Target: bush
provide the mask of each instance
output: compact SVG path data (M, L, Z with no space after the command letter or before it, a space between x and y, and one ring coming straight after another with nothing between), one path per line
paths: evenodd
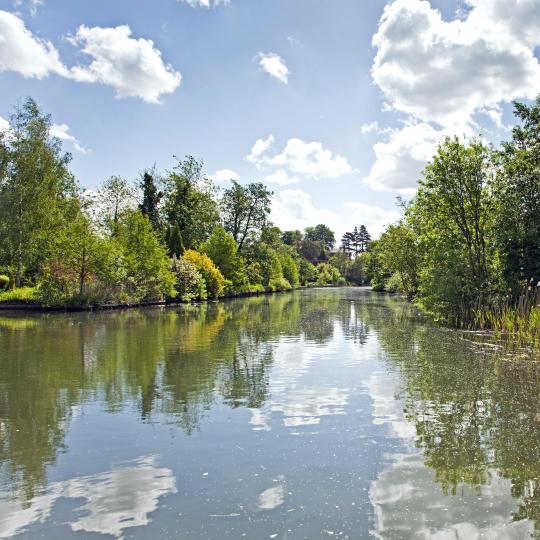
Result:
M10 279L8 276L4 275L0 275L0 291L6 291L9 287L10 283Z
M291 290L292 287L289 281L283 277L277 277L279 278L274 278L270 280L267 287L269 291L284 291Z
M33 287L22 287L16 289L0 292L0 302L33 302L38 301L37 288Z
M207 298L206 284L202 275L198 270L195 264L187 260L182 258L178 260L174 257L172 267L172 271L176 278L176 283L175 287L179 299L185 302L196 300L202 300Z
M215 298L222 296L228 283L220 271L206 254L203 254L193 250L186 250L182 258L187 261L193 264L204 279L206 285L206 289L210 297Z
M384 290L391 293L401 292L403 289L402 285L402 281L398 274L394 273L387 279L384 285Z
M301 258L298 263L299 271L299 279L301 284L305 285L310 282L316 282L318 277L318 272L316 267L310 262L304 258Z
M279 255L283 276L289 283L292 288L298 287L300 283L298 266L296 262L290 254L282 251Z
M342 284L346 284L345 279L341 275L338 269L332 265L327 263L320 263L317 268L319 273L317 281L318 285L335 284L333 285Z

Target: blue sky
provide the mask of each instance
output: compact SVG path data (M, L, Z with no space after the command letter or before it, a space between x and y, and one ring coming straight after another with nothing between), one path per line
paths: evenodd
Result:
M176 156L192 155L204 159L206 172L223 188L229 175L243 182L265 181L276 193L272 219L284 229L301 227L327 221L339 234L364 222L376 235L384 224L398 218L395 197L412 195L421 170L439 140L449 133L470 136L479 133L494 142L509 136L512 99L530 99L540 92L540 66L536 49L540 41L540 0L393 0L232 0L216 3L212 0L94 0L88 3L65 0L0 0L0 117L7 118L14 103L29 94L52 116L56 131L73 155L72 168L82 186L93 188L114 173L134 180L140 171L156 163L160 171L174 166Z

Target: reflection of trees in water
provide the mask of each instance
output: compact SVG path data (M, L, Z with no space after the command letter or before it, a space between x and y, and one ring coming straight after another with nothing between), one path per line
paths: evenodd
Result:
M406 417L416 425L417 445L423 450L425 464L433 469L444 493L456 495L460 485L469 485L481 494L483 485L489 483L490 470L504 478L511 481L512 495L521 499L514 520L530 519L536 522L536 536L540 536L540 366L517 360L513 362L473 349L461 334L415 323L402 317L398 321L389 310L384 318L374 317L373 322L381 344L388 354L391 364L399 364L406 406Z
M45 483L46 469L62 448L69 423L82 401L102 401L108 411L118 411L135 403L144 422L161 413L190 433L198 428L202 417L217 399L233 407L260 408L267 398L269 373L273 359L274 345L280 337L305 335L306 340L322 343L332 338L340 297L331 290L318 294L295 293L165 309L134 310L114 313L62 315L56 314L32 317L1 317L0 322L0 477L3 484L16 486L25 500L32 499L37 489Z

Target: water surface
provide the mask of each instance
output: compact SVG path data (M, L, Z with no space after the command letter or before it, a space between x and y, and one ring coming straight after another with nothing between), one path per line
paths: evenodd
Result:
M470 339L469 335L438 328L418 318L404 301L355 288L313 290L194 306L93 314L0 315L0 538L304 539L421 538L527 538L540 534L540 372L535 362L511 361Z

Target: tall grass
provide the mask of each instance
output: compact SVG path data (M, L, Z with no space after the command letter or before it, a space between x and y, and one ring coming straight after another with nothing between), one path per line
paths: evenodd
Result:
M500 305L474 310L474 326L482 330L487 329L493 330L497 338L503 339L509 344L535 351L540 351L540 287L536 285L530 285L525 287L515 295L509 295Z

